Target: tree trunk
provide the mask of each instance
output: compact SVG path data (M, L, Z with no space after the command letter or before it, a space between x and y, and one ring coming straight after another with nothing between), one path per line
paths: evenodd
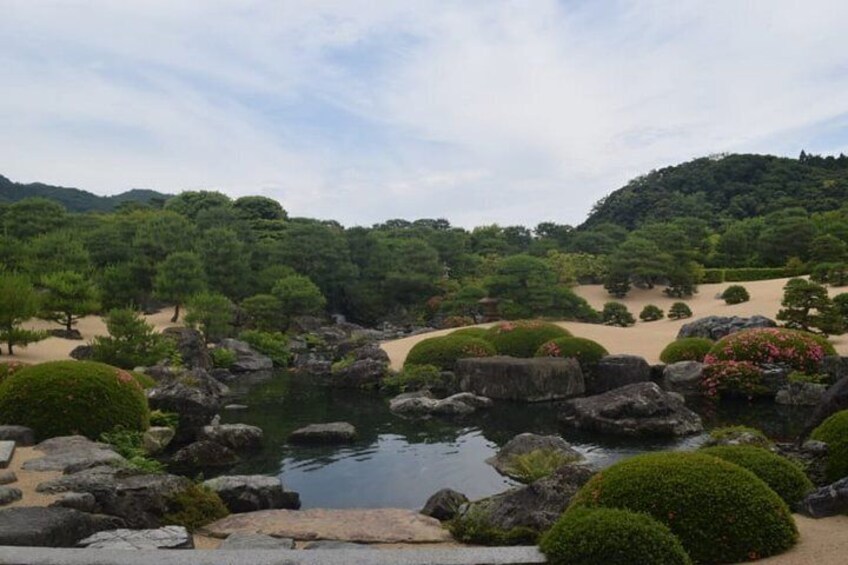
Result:
M72 314L67 314L66 323L66 329L69 334L72 330L73 320Z
M174 314L170 321L172 322L170 323L175 323L177 322L179 317L180 305L176 303L175 307Z

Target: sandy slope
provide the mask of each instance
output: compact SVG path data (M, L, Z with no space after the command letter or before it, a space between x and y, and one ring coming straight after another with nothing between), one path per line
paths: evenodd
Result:
M659 354L666 344L674 340L681 326L692 319L675 321L665 319L653 322L640 322L629 328L608 327L600 325L565 322L559 323L575 335L595 340L603 345L612 353L628 353L642 356L652 363L659 362ZM748 290L752 300L732 307L716 297L731 283L700 285L698 294L691 298L684 300L692 310L694 319L711 315L730 316L734 315L745 316L759 314L774 318L780 308L784 285L788 279L773 280L742 283ZM622 301L636 318L646 304L655 304L667 312L672 303L679 300L669 298L662 293L660 287L650 290L633 289ZM428 337L446 334L453 330L439 331L383 343L382 347L389 355L394 369L400 368L410 349L419 341ZM601 285L575 287L575 291L597 309L601 309L604 303L612 299ZM848 355L848 336L839 336L831 339L837 350L844 355ZM832 294L840 293L843 289L831 289Z

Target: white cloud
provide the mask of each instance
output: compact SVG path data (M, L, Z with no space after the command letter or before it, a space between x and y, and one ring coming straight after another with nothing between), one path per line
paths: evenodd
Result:
M645 2L470 1L466 2L285 1L95 2L0 0L0 34L5 38L0 63L0 172L14 179L73 185L103 193L143 186L167 191L214 186L234 195L260 192L280 199L293 214L337 219L347 224L367 224L395 217L446 217L459 224L563 222L579 224L594 201L646 170L719 151L797 152L811 140L818 150L842 151L848 143L831 125L848 113L848 38L843 31L848 5L834 1L799 5L789 1Z

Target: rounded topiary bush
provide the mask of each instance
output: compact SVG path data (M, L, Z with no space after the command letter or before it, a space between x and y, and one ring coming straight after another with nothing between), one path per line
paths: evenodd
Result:
M443 370L454 370L457 360L462 358L483 357L493 356L496 352L494 346L485 340L467 335L458 335L454 334L426 339L413 346L406 358L404 366L421 365L431 365Z
M448 335L453 335L455 336L460 335L469 336L482 339L486 339L488 332L487 328L477 327L468 327L453 331Z
M627 327L635 324L635 319L624 304L619 302L612 301L604 304L601 315L603 323L607 325L623 327Z
M828 445L828 456L826 472L828 480L836 481L848 475L848 410L844 410L831 415L810 434L812 439L824 442Z
M795 544L798 534L787 505L760 479L742 467L706 454L679 452L662 452L635 456L598 473L581 488L572 501L572 506L617 508L647 513L668 526L679 539L693 561L707 563L733 563L779 554Z
M664 565L684 565L692 563L680 541L667 527L647 514L618 509L606 508L591 509L576 507L565 512L540 540L539 547L551 565L624 565L641 564Z
M746 302L750 300L750 296L746 288L741 285L731 285L725 289L721 295L721 297L729 306Z
M576 359L584 371L589 370L596 366L599 361L610 353L603 346L593 340L577 337L565 337L552 340L542 345L536 352L536 357L553 357L572 358Z
M692 317L693 314L691 309L686 303L682 302L675 302L669 309L668 318L674 320L682 319Z
M746 445L704 447L699 451L738 465L752 472L760 478L790 506L796 504L814 488L813 484L798 465L789 460L763 448Z
M501 322L488 329L486 338L495 348L498 354L524 358L533 357L541 346L547 342L558 338L571 336L570 332L561 327L551 323L534 320L521 320L510 322Z
M102 433L120 427L129 430L145 430L149 424L149 411L145 394L137 381L130 372L100 363L80 361L56 361L25 367L7 378L0 388L0 423L22 425L32 428L40 439L78 434L97 440Z
M757 365L768 364L784 364L799 371L812 374L818 372L822 360L825 356L836 355L832 345L822 338L806 332L781 328L760 328L741 331L727 336L715 343L704 361L709 364L721 361L749 362Z
M697 361L702 362L713 346L714 342L706 338L693 337L678 339L668 344L660 354L661 361L667 364L670 364L682 361Z
M645 306L639 315L640 320L644 322L656 321L661 319L664 317L664 313L662 309L655 305L651 304Z

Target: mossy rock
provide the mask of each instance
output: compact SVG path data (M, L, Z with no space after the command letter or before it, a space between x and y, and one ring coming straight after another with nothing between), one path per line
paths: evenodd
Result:
M706 363L711 364L719 361L750 362L757 365L770 364L784 364L798 371L813 374L819 372L821 363L824 357L836 354L832 345L823 338L806 332L782 328L757 328L741 331L727 336L715 343L705 359Z
M828 446L828 455L826 471L826 476L829 481L836 481L848 475L848 410L843 410L830 416L812 432L811 439L825 442Z
M660 354L660 360L664 363L671 364L683 361L695 361L702 362L715 343L706 338L692 337L678 339L668 344Z
M647 513L666 525L680 540L693 561L703 563L736 563L778 554L792 547L797 542L798 532L786 503L757 476L737 465L703 453L660 452L636 456L616 464L594 476L577 494L572 501L572 506L617 508Z
M163 523L167 525L180 525L192 532L203 526L223 518L229 515L229 511L220 496L210 488L203 485L193 484L187 488L173 495L167 499L168 511L163 518Z
M493 356L496 352L494 346L485 340L466 335L449 334L445 336L425 339L413 346L406 358L404 366L421 365L431 365L443 370L454 370L457 360L465 358L476 358Z
M562 337L547 342L540 346L535 355L537 357L553 357L572 358L576 359L585 373L591 373L602 358L608 356L609 352L600 344L590 339L577 337Z
M118 427L128 430L144 431L149 425L149 411L146 397L137 380L130 372L97 362L77 361L55 361L23 368L7 378L0 388L0 423L22 425L32 428L40 440L52 437L79 434L95 440L103 433Z
M678 538L663 524L646 514L619 509L574 507L563 514L550 530L542 536L539 546L550 565L627 565L640 564L663 565L688 565L692 563Z
M722 445L745 445L766 448L770 447L772 443L762 431L751 427L738 425L740 426L727 426L713 429L709 433L709 438L704 446L708 447Z
M571 337L571 333L556 324L535 320L520 320L511 322L501 322L488 329L486 338L495 348L498 354L521 358L528 358L533 357L542 345L552 340L565 337Z

